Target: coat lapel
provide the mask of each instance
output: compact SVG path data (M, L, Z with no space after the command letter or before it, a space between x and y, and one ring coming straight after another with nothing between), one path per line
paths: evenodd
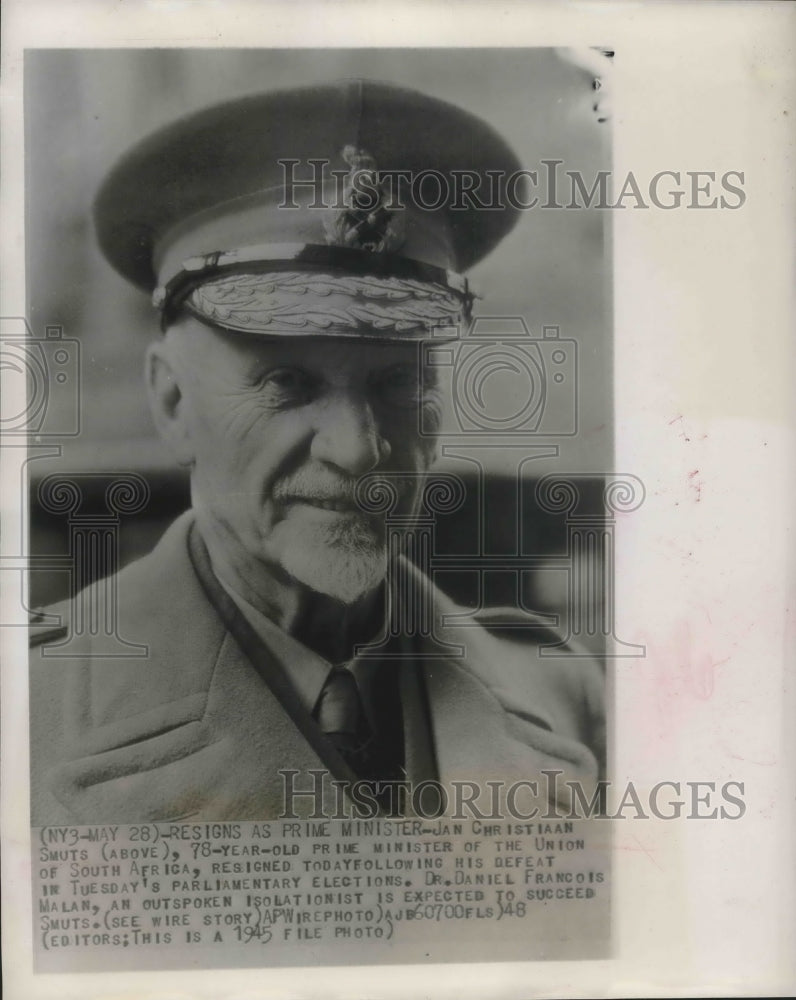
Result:
M278 770L286 766L303 775L294 782L297 791L315 790L304 772L325 772L328 766L301 732L294 719L218 616L194 571L187 551L191 519L188 515L174 524L152 555L128 571L120 581L120 621L126 638L147 638L149 655L141 660L113 660L89 655L55 662L65 681L64 711L68 736L66 759L53 768L53 792L72 815L96 822L184 819L197 815L205 819L276 817L283 812L284 780ZM323 803L309 794L293 798L297 814L310 813Z
M327 776L353 778L318 733L307 713L295 706L279 665L259 657L244 623L233 624L223 609L224 594L208 594L208 574L189 556L190 513L174 523L152 555L124 571L119 580L121 630L126 639L149 643L149 655L143 659L110 659L90 654L63 660L46 659L65 689L62 703L67 739L62 758L52 767L54 793L71 815L85 822L133 822L160 819L263 819L283 814L285 782L293 782L295 814L336 814ZM402 670L413 683L402 682L410 781L438 777L449 790L450 811L454 808L453 783L499 781L505 784L538 780L544 769L562 772L561 781L574 779L589 787L597 776L594 756L556 717L556 704L566 701L550 686L538 688L539 671L531 668L528 647L495 639L478 626L444 628L444 617L462 612L438 592L434 592L437 636L465 647L465 657L429 658L429 640L411 639L413 658ZM416 587L430 585L412 570Z
M443 593L434 592L436 632L439 639L465 647L463 657L425 659L422 640L419 644L418 661L426 690L438 776L448 795L448 813L454 812L468 783L475 783L478 793L477 803L482 811L492 809L490 797L498 793L502 815L507 815L505 797L513 784L522 784L514 799L515 806L524 810L531 801L542 811L552 799L568 810L573 797L566 781L577 782L589 795L594 788L598 770L594 755L580 740L558 729L554 698L543 698L534 670L535 644L516 644L497 639L473 622L456 628L444 625L446 618L463 614ZM498 781L497 793L486 784ZM501 678L515 678L507 683Z

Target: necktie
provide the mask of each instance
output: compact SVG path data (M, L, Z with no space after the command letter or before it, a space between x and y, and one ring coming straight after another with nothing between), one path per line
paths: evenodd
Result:
M353 675L348 669L335 667L331 672L321 693L316 711L316 717L322 731L327 735L343 758L359 776L364 776L367 770L367 751L371 738L357 684Z

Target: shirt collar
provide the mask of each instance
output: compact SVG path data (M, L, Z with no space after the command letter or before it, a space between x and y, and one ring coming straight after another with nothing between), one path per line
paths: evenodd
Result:
M223 580L219 578L219 582L239 609L264 645L277 659L284 668L304 708L312 714L331 670L336 666L350 670L357 681L366 714L370 723L374 725L371 691L375 671L379 664L378 658L356 656L343 664L333 664L277 625L262 612L234 590ZM389 621L391 596L389 585L385 589L385 622Z
M254 630L261 641L285 668L304 708L309 712L313 712L332 666L328 661L279 627L262 612L221 580L222 585Z

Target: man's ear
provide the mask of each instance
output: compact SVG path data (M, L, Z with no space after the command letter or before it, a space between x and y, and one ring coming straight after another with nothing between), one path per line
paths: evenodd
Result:
M151 344L147 350L145 376L150 407L155 425L160 436L181 466L193 466L195 459L179 364L175 364L173 345L165 338Z

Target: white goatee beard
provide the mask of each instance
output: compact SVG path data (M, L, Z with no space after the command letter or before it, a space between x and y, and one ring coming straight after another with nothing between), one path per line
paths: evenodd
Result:
M279 561L284 570L301 583L318 592L350 605L376 588L384 580L387 570L387 553L385 545L363 517L353 516L336 525L316 523L283 524Z

